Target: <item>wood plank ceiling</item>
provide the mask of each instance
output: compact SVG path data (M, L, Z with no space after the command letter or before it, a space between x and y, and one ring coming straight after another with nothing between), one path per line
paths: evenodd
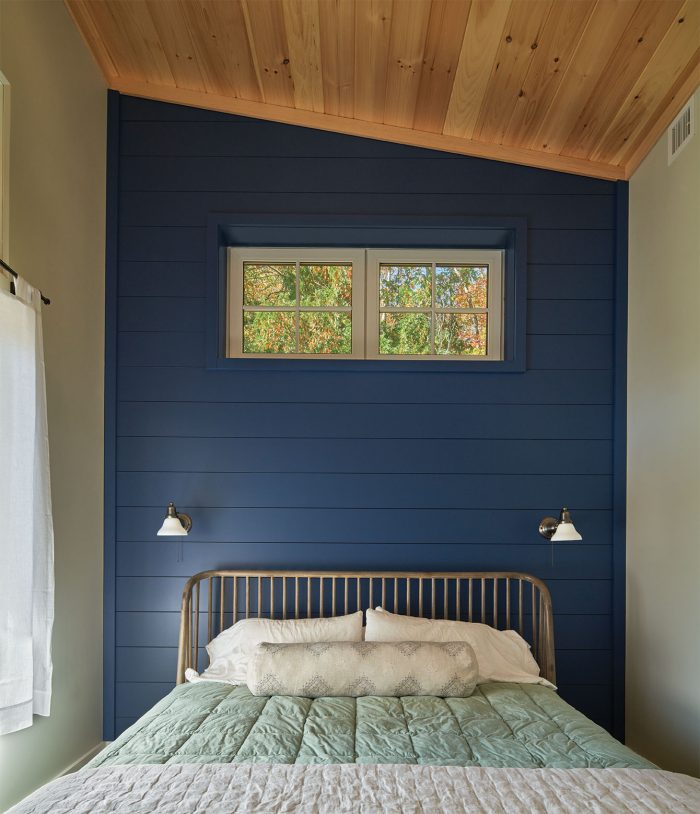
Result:
M110 86L122 93L350 134L613 179L629 177L700 81L700 0L64 0Z

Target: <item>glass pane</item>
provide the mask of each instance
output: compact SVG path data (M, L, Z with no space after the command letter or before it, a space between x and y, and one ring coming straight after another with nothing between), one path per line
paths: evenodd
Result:
M293 313L287 312L244 312L243 319L244 324L243 339L243 353L257 353L284 354L296 352L295 317Z
M352 306L352 265L329 265L323 264L321 265L300 265L300 305L305 306Z
M487 308L488 267L456 266L437 265L436 270L436 306L442 308Z
M436 314L435 333L435 354L475 356L484 356L487 352L487 314L481 313L479 314Z
M430 315L419 313L383 313L380 315L379 342L380 354L411 355L421 355L430 353Z
M244 263L244 305L273 306L287 306L296 304L296 264L270 264Z
M404 265L380 264L380 307L431 307L431 267L427 265Z
M351 314L346 312L301 312L300 317L299 346L299 353L351 354L352 350L352 323Z

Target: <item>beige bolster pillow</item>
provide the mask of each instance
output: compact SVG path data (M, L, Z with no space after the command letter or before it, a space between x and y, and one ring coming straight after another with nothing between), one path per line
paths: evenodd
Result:
M257 646L248 664L247 683L252 695L285 695L315 698L326 696L358 697L371 695L396 697L422 695L445 697L465 697L472 694L478 677L478 664L472 647L467 642L360 642L262 643Z

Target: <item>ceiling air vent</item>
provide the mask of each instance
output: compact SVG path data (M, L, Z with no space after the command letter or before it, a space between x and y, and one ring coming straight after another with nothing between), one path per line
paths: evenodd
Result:
M691 139L695 130L694 98L692 96L670 126L667 132L668 150L668 164L670 165Z

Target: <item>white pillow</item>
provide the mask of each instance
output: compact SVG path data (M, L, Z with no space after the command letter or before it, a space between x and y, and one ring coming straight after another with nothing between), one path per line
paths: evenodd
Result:
M539 668L526 641L513 630L500 631L485 624L445 620L434 620L391 613L380 608L367 610L366 641L433 641L437 642L466 641L472 646L477 658L479 674L477 684L491 681L539 684L552 687L555 686L539 675Z
M193 669L186 670L187 681L212 680L233 684L245 684L247 679L248 660L260 642L285 643L308 643L330 641L359 642L362 637L362 610L346 616L295 620L277 620L262 618L241 620L215 637L206 647L210 661L208 668L200 675Z

